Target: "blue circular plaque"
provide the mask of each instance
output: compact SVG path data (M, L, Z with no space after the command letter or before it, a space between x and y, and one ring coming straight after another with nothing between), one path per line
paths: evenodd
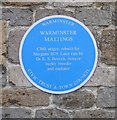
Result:
M21 42L19 55L21 67L25 75L32 84L41 90L49 93L58 94L62 94L71 92L83 86L91 77L96 67L98 55L96 42L92 34L89 30L84 24L77 20L71 17L60 15L56 15L52 16L46 17L38 21L31 26L25 34Z

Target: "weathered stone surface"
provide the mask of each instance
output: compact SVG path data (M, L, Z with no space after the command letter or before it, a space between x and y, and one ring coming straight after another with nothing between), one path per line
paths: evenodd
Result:
M91 109L93 110L81 110L74 112L76 113L71 116L74 118L115 118L115 111L114 110L112 111L100 109L95 110Z
M2 118L32 118L31 111L31 110L26 109L22 108L2 108Z
M81 1L77 0L70 0L68 1L64 0L66 1L60 0L51 0L51 2L85 2L84 0L79 0ZM98 0L87 0L86 2L116 2L116 0L100 0L102 1ZM34 1L30 0L20 0L20 2L30 2L34 3L35 2L43 2L41 1L45 2L48 2L48 0L32 0ZM4 2L19 2L18 0L1 0Z
M90 30L94 37L96 41L97 47L100 49L99 43L101 39L100 36L100 28L97 26L91 26L87 25L86 27Z
M112 8L112 22L116 27L117 25L117 2L115 2L114 4L115 6L113 10ZM114 6L110 7L113 8L113 7Z
M108 10L109 12L110 8L110 4L113 4L110 2L96 2L95 4L97 8L101 9L102 10Z
M5 20L10 21L9 25L10 24L12 26L24 26L22 25L26 26L31 25L33 21L33 13L30 9L26 9L14 8L3 8L2 11L2 18Z
M0 8L2 5L2 1L0 1Z
M111 20L109 12L104 10L92 9L81 8L77 8L76 11L76 18L82 22L86 25L102 25L104 26L107 25L105 26L109 25Z
M35 2L39 2L39 0L32 0L34 1L30 0L19 0L21 1L17 0L1 0L4 2L33 2L31 3Z
M0 87L5 87L7 83L6 74L6 70L5 66L1 65L0 66Z
M97 66L96 71L95 71L93 76L91 78L85 85L86 86L115 86L115 67L109 67L105 65L100 64L100 65Z
M52 9L40 9L36 11L36 16L35 14L36 19L35 17L36 21L47 16L54 15L58 14L56 10Z
M25 34L26 30L22 29L15 29L11 31L10 31L8 39L8 60L10 60L10 62L17 63L19 63L19 49L20 43L24 34Z
M96 7L98 7L98 9L106 10L110 13L111 21L113 25L117 26L117 2L96 2L95 5L96 3Z
M97 106L100 107L105 107L103 108L107 107L107 108L111 107L115 107L115 87L102 87L98 89L97 94Z
M34 2L30 1L26 2L22 1L24 2L18 1L16 0L16 2L11 2L12 0L11 1L9 0L7 3L7 0L4 2L3 1L3 5L6 6L22 6L20 7L25 6L27 6L38 5L36 4L41 5L46 5L47 2L42 2L44 1L40 2Z
M115 11L115 12L112 13L112 22L116 27L117 25L117 7ZM116 6L117 6L117 5L116 4Z
M68 113L65 112L61 110L57 109L39 109L41 110L37 110L36 113L35 119L36 118L69 118Z
M2 21L0 21L0 64L2 64L2 41L3 43L2 38L2 32L3 34L2 29Z
M80 6L81 7L86 6L90 6L94 3L90 2L56 2L52 4L54 5L52 6L56 7L65 8L63 7L68 7L72 6L72 7L76 6L79 7Z
M22 106L20 105L25 106L33 106L31 107L38 106L47 106L49 103L49 97L50 95L46 93L39 91L38 89L30 88L25 89L21 88L13 88L15 89L11 88L4 88L2 91L3 95L2 93L2 105L5 106L13 105L17 105Z
M5 57L3 56L6 52L6 36L7 32L6 27L6 22L5 21L1 21L0 19L0 64L6 63L5 62Z
M57 105L62 108L68 109L72 109L85 108L89 108L93 106L95 102L95 96L90 92L86 90L83 91L80 90L76 91L76 92L64 95L54 95L53 99L53 103Z
M32 85L29 81L28 79L27 81L27 79L24 75L22 71L20 66L18 65L10 65L9 64L7 73L8 77L8 80L11 85L23 87L31 87Z
M116 60L115 61L116 57L115 59L116 55L115 50L116 49L115 38L115 34L117 31L112 29L108 29L110 30L104 30L102 31L102 35L100 44L101 52L101 59L103 63L110 65L117 65Z
M68 11L64 11L66 10L59 9L58 11L57 9L58 15L64 15L72 17L75 17L73 13L74 12Z
M69 11L62 10L60 9L61 10L53 9L38 9L36 13L36 21L44 17L46 17L52 15L62 15L73 16L73 13Z
M0 88L2 85L2 65L0 65Z

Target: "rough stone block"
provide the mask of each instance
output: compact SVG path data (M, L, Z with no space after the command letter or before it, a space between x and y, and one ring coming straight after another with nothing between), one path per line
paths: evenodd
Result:
M58 14L56 10L52 9L48 10L49 9L40 9L36 11L36 13L35 17L36 21L40 19L51 15L55 15Z
M99 25L100 27L100 25L104 26L108 26L110 24L111 20L111 18L109 12L105 10L91 9L81 8L77 8L76 11L76 18L82 22L86 25L96 25L94 26Z
M98 65L95 71L93 76L91 78L85 85L86 86L115 86L115 67L109 66L111 67L109 67L105 65L99 64L101 65Z
M99 44L101 39L100 36L100 27L96 26L91 26L87 25L86 27L90 30L94 37L95 38L98 49L100 49L100 45Z
M33 3L38 2L38 3L42 1L38 0L32 0L34 1L30 0L19 0L21 1L17 0L3 0L3 2L17 2L15 3L19 2L23 3L24 2L28 2Z
M73 12L60 9L61 10L57 10L58 15L64 15L72 17L76 17L75 16L73 13Z
M5 6L19 6L17 7L22 6L20 7L25 6L39 5L46 5L47 2L46 2L41 1L43 2L39 1L41 2L37 1L32 0L34 1L29 1L29 0L26 2L27 1L23 1L19 0L21 1L16 0L16 2L11 2L14 0L5 0L2 4Z
M52 15L61 15L74 16L72 12L63 10L51 9L38 9L35 16L36 16L36 21L42 18Z
M33 13L31 9L27 9L13 8L3 8L2 11L2 18L7 21L10 21L9 25L10 24L12 26L28 26L32 24L33 20Z
M23 108L2 108L2 118L32 118L31 112L32 111L24 108Z
M109 12L110 8L110 4L113 4L110 2L95 2L95 6L99 9L104 10L108 10Z
M41 109L36 111L36 114L35 118L69 118L68 113L64 111L57 109Z
M115 111L113 110L114 111L109 110L111 111L107 110L99 109L95 110L97 109L92 110L94 109L90 110L79 110L75 112L72 116L74 118L100 118L98 119L105 118L109 118L107 119L111 118L115 118Z
M2 65L0 65L0 88L2 85Z
M97 106L100 107L104 108L115 107L115 87L102 87L98 89L97 94Z
M106 10L111 13L110 18L111 16L113 25L117 26L117 2L107 1L109 2L97 2L95 3L97 8L99 9Z
M68 94L64 95L54 95L53 99L53 103L62 108L69 109L74 109L85 108L89 108L93 106L95 102L95 98L94 94L86 90L83 91L79 90L77 91L76 91L73 93Z
M19 51L20 43L26 31L27 30L21 29L13 29L15 30L11 30L9 34L8 41L8 60L10 60L10 62L17 63L19 63Z
M40 90L32 88L22 89L24 88L13 88L15 89L11 88L6 88L2 89L2 94L3 92L2 97L2 105L5 106L13 105L26 106L34 107L35 106L47 106L49 103L49 97L50 95L46 93L40 91Z
M112 22L116 27L117 25L117 7L114 12L112 14ZM116 4L116 6L117 6L117 5Z
M10 84L14 86L27 87L31 87L32 85L29 81L28 79L27 81L27 79L24 75L22 71L20 66L18 65L10 65L9 64L7 73L8 77L8 80Z
M77 7L81 6L80 7L86 6L90 6L94 3L90 2L57 2L53 3L53 6L56 7L64 8L65 7L72 7L70 6L75 7L76 6Z
M116 48L115 35L117 31L117 30L110 29L108 30L103 30L102 33L100 45L101 51L101 59L103 63L110 65L117 65L116 60L116 54L115 50Z
M7 26L5 21L1 21L0 19L0 64L4 64L5 62L5 57L3 56L6 52L6 39L7 33L6 26Z
M115 7L114 6L114 11L112 8L112 22L116 27L117 25L117 2L113 3ZM113 6L112 7L113 9Z
M1 65L0 66L0 87L5 87L7 83L6 73L6 69L5 66Z

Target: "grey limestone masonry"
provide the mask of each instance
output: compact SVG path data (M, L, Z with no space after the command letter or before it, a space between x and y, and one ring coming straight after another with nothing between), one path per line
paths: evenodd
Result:
M31 110L28 110L24 108L25 109L21 108L3 108L2 111L3 114L2 115L3 118L31 118ZM19 115L19 113L20 113L20 114Z
M18 29L20 28L16 29L18 28L14 29L10 31L9 30L8 42L8 46L7 44L8 48L8 57L9 61L13 62L14 63L19 63L19 59L18 54L20 43L23 36L26 31L25 29Z
M7 107L11 105L18 106L26 106L30 107L41 106L48 106L49 104L49 99L50 95L46 93L42 93L44 92L37 90L39 89L31 88L3 88L2 91L2 105Z
M41 109L36 111L36 116L34 117L39 118L69 118L69 117L68 113L62 110L56 109L57 108L53 109Z
M5 9L7 8L3 8L2 11L2 19L8 21L10 21L9 25L14 26L27 26L32 24L33 18L33 14L32 10L28 9L13 8L8 9L10 8Z
M116 95L115 89L116 89L115 75L115 70L117 66L116 57L116 43L117 21L117 3L113 2L63 2L34 2L30 0L26 2L20 2L16 0L5 0L0 8L0 12L2 9L2 14L0 17L0 90L2 90L2 95L0 95L0 109L2 109L2 118L101 118L115 118L115 109L117 106L115 101ZM21 69L18 56L20 43L25 32L33 23L42 18L51 15L65 15L73 17L79 20L85 24L89 28L93 34L96 40L98 47L98 54L99 52L98 63L96 69L93 75L89 81L81 88L72 93L61 95L55 95L46 93L41 91L33 86L27 79L24 75Z
M93 106L95 103L95 97L93 93L86 90L81 90L83 91L79 90L73 93L71 93L67 95L54 95L53 98L53 103L60 107L60 108L69 109L73 109L71 110L76 109L74 110L88 108L94 107Z

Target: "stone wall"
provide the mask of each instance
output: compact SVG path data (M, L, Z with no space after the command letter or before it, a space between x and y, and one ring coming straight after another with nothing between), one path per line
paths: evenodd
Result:
M96 2L63 2L27 2L12 2L12 0L7 0L2 3L0 7L0 12L2 9L2 17L0 17L0 68L1 66L0 75L0 81L2 94L0 97L2 101L0 101L0 109L2 109L2 117L5 118L115 118L115 108L117 107L115 103L115 69L117 64L115 61L116 56L115 51L116 44L115 40L117 24L117 14L116 8L117 4L113 2L106 3ZM40 19L50 15L65 15L73 17L79 20L85 24L91 31L95 37L97 42L99 55L98 64L95 72L91 79L80 89L76 91L69 94L61 95L56 95L45 93L39 90L32 85L26 78L23 74L19 63L18 54L20 42L24 34L29 27L36 21Z

